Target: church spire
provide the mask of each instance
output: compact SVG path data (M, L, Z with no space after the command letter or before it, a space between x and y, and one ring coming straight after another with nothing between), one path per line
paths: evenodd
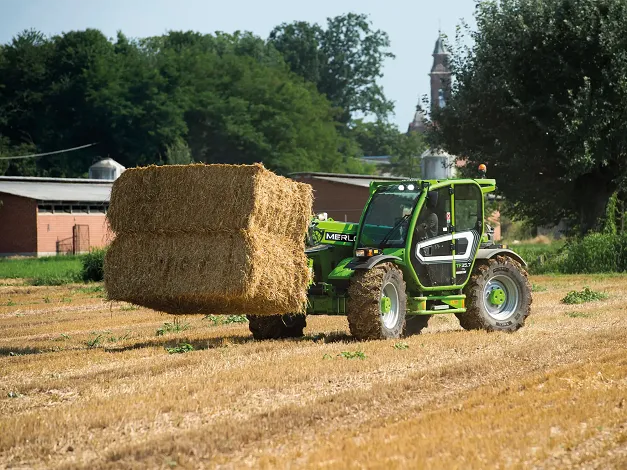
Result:
M427 119L422 108L420 104L416 105L416 109L413 121L409 125L408 132L417 131L415 132L424 133L427 125Z
M438 108L444 107L450 95L450 91L451 73L449 65L449 53L444 42L441 32L439 31L435 45L433 54L434 60L430 75L431 81L431 110Z

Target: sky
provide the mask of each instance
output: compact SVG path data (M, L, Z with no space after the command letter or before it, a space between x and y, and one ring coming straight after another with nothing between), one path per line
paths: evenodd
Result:
M49 35L95 27L112 39L120 30L130 37L142 37L162 34L170 30L194 30L202 33L250 31L266 39L273 27L285 22L304 21L325 25L327 18L351 12L368 14L375 28L388 32L391 43L391 52L397 57L386 62L380 82L387 97L395 102L395 114L389 119L405 131L422 96L429 93L429 72L433 61L432 54L439 29L453 41L456 27L462 18L474 28L475 0L319 0L313 1L291 0L97 0L0 0L0 43L7 43L20 31L33 28Z

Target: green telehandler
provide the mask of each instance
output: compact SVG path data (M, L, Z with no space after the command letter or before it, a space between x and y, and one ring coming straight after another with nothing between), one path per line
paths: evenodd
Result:
M306 314L268 316L248 316L250 329L255 339L273 339L303 336L307 315L346 315L351 334L359 340L395 338L420 333L434 314L455 314L464 329L476 329L514 331L523 326L532 304L531 290L526 271L526 263L519 255L503 246L494 243L492 230L485 222L485 195L496 190L496 180L483 178L476 179L422 180L371 182L369 197L358 224L334 221L323 214L313 217L308 231L306 252L312 274Z

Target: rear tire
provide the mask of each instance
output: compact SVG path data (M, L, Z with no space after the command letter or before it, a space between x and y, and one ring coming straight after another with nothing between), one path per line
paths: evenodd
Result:
M305 315L299 314L297 315L285 315L263 316L246 315L249 321L249 328L255 340L281 339L286 338L298 338L304 335L303 331L306 326L306 320Z
M406 307L407 303L406 286L401 270L391 263L382 263L369 270L356 272L350 282L348 291L349 297L347 316L350 331L353 336L360 340L400 338L405 326ZM384 295L390 300L390 309L386 314L382 313L381 302Z
M466 297L466 312L456 314L461 326L466 330L515 331L523 326L527 317L530 313L532 301L531 288L526 270L516 261L506 256L497 256L496 258L485 260L476 264L471 277L464 290ZM490 300L492 292L496 290L500 292L495 297L500 304L496 304Z

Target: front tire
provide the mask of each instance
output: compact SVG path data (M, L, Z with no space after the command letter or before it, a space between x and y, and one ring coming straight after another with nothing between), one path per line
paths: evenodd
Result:
M515 331L523 326L527 317L530 313L532 301L531 288L526 271L517 261L505 256L498 257L477 263L470 279L464 290L466 297L466 312L456 314L461 326L466 330Z
M302 337L304 334L303 330L306 326L306 320L305 315L299 314L295 315L284 315L262 316L247 315L249 323L249 328L255 340L264 340Z
M353 336L360 340L400 338L405 327L406 307L407 303L406 286L401 270L391 263L382 263L369 270L356 272L350 282L348 291L349 297L347 316L350 331Z

